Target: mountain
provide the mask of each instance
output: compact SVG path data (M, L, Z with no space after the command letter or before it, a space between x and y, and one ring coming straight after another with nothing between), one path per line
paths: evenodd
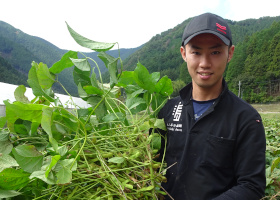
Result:
M255 73L250 80L267 81L269 80L262 77L264 71L266 72L266 78L271 77L275 80L280 79L280 75L273 72L272 69L279 68L280 64L279 45L278 46L280 28L277 24L280 20L280 16L275 17L264 17L257 19L250 19L238 21L227 20L232 32L233 43L236 47L234 56L229 65L226 71L225 76L230 83L230 89L235 90L236 92L237 80L237 76L243 74L243 81L246 77L245 73L246 71L248 76L248 70L243 70L248 67L244 65L248 64L252 70L252 72L257 72L259 76L256 78ZM180 50L182 33L186 25L190 20L189 18L182 23L173 28L155 36L140 49L128 57L123 63L125 70L133 70L139 60L150 72L160 71L162 76L166 75L174 81L183 81L186 83L192 81L187 71L187 66L181 57ZM244 98L251 102L258 102L262 100ZM262 70L263 68L270 66L270 71ZM273 60L274 64L269 65L268 60ZM255 65L259 65L258 70L253 70ZM268 58L267 62L260 62L260 59L265 60ZM264 92L262 96L267 96L268 92Z
M279 38L278 32L280 28L277 24L280 20L280 16L275 17L264 17L257 19L248 19L240 21L227 20L232 32L233 39L233 43L236 47L234 56L226 70L225 77L229 83L230 89L236 91L237 81L243 81L246 87L247 77L257 85L264 82L265 88L271 87L267 85L267 81L275 81L280 79L278 71L280 59L279 56L280 48L278 44ZM154 36L151 40L137 48L131 49L110 50L106 53L117 58L120 53L123 64L125 70L134 70L139 60L150 72L160 71L162 76L166 75L174 81L178 87L192 80L188 75L186 63L182 60L179 49L181 45L181 37L186 24L191 20L188 19L175 27ZM1 76L0 81L12 83L11 81L18 77L17 83L26 84L26 77L32 61L45 62L50 68L53 63L59 60L66 50L62 50L50 43L38 37L28 35L4 22L0 22L0 55L3 59L0 62L0 69L5 69L5 76ZM72 82L72 75L73 69L70 68L63 71L63 73L58 77L60 81L72 95L77 95L76 85ZM83 54L95 60L103 74L103 80L108 81L108 75L107 70L103 63L97 56L98 52L84 53ZM278 93L267 89L262 90L254 88L243 93L245 97L248 92L257 92L266 98L268 93L274 95ZM255 97L252 99L246 97L246 100L253 102L261 101ZM64 93L57 84L55 92ZM89 62L94 66L94 62ZM81 53L78 57L82 57ZM177 84L179 80L181 84Z
M14 84L22 84L27 86L27 78L29 70L31 66L32 61L45 63L49 68L56 62L60 60L63 55L68 51L59 48L47 41L41 38L35 36L31 36L12 26L5 22L0 21L0 63L1 75L0 82L4 82ZM59 75L58 79L71 95L77 96L77 87L73 81L72 75L73 71L73 68L67 68ZM102 73L108 70L107 69L101 60L97 56L98 52L92 52L90 53L82 53L85 55L95 60L97 63ZM120 49L121 58L124 59L132 53L142 47L127 49ZM55 92L65 94L64 90L57 84L55 84L54 87ZM106 52L110 55L114 56L118 56L119 52L118 50L113 50ZM78 57L84 57L80 52ZM93 62L89 62L93 65L94 66Z
M160 71L162 75L167 75L173 80L180 78L180 66L184 63L181 57L180 50L182 33L186 25L190 20L189 18L182 23L173 28L161 33L156 35L139 50L133 54L130 55L124 62L124 68L131 70L136 64L138 60L152 72L155 71ZM236 22L236 21L227 20L231 28L233 39L233 44L235 45L242 41L247 37L258 31L265 29L270 27L274 21L280 21L280 16L278 17L265 17L258 19L249 19L241 21Z
M254 102L254 103L270 101L280 101L280 21L274 21L270 27L254 33L252 36L246 38L241 42L236 45L236 49L233 58L229 64L225 74L225 78L230 88L237 93L239 84L242 84L242 98L249 102Z

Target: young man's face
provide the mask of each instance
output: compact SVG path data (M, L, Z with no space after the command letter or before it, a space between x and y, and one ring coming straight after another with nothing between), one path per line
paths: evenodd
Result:
M233 55L234 50L234 46L229 47L224 44L221 39L216 36L212 34L204 33L206 34L201 34L195 37L189 41L185 48L181 47L181 53L183 58L187 63L189 73L192 78L193 86L194 88L198 86L200 88L209 89L213 89L221 87L223 76L224 70L225 72L226 65L231 59Z

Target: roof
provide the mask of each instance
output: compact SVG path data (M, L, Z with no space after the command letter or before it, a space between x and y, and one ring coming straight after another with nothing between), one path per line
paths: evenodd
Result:
M14 96L14 92L18 86L19 85L16 85L0 82L0 89L1 93L0 98L0 105L4 105L3 101L5 100L9 100L12 102L16 101L15 97ZM72 103L71 105L71 101L70 96L66 95L59 94L55 93L56 96L59 97L60 100L65 107L70 108L74 107ZM80 98L74 97L72 97L73 101L73 103L82 108L86 108L90 106L85 102L85 101ZM30 100L31 100L36 96L34 96L31 88L26 87L26 88L25 96Z

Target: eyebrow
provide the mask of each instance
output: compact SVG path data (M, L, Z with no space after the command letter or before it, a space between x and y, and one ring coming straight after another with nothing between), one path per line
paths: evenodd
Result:
M222 46L222 44L217 44L215 45L210 47L209 49L214 49L218 48ZM195 49L199 49L199 50L203 48L200 47L195 45L191 45L191 48Z

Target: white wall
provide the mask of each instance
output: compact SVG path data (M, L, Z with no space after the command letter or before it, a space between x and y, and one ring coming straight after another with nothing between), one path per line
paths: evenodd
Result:
M14 93L15 89L19 86L0 82L0 93L1 91L0 100L0 116L5 116L5 106L3 102L5 100L9 100L12 102L16 101L15 100ZM71 108L75 107L68 102L71 102L70 97L66 95L56 94L55 94L60 100L65 107ZM73 103L82 108L85 108L90 106L84 101L81 98L73 97L72 98L74 102ZM32 92L32 89L30 88L26 88L25 96L30 100L31 100L35 97Z

